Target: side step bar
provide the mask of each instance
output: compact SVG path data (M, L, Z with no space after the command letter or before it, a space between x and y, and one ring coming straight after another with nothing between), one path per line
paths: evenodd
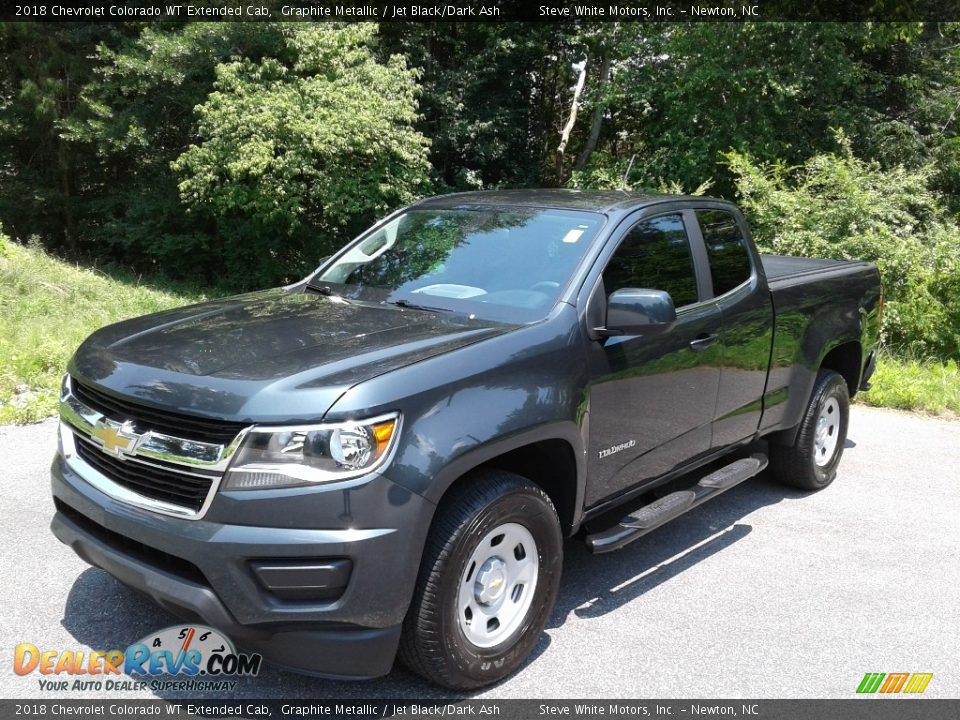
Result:
M691 489L673 492L641 508L624 518L616 526L587 536L585 541L589 550L594 553L604 553L617 550L682 514L761 472L768 465L768 458L762 454L755 454L750 457L737 460L704 477Z

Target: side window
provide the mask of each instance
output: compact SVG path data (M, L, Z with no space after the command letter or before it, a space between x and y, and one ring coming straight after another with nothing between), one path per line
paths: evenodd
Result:
M616 290L624 288L642 288L662 290L669 292L677 308L698 301L695 272L688 238L680 214L664 216L641 222L629 230L603 272L604 289L608 295Z
M720 296L738 286L751 276L751 262L741 231L733 215L728 212L719 210L698 210L696 213L706 247L711 273L715 296Z

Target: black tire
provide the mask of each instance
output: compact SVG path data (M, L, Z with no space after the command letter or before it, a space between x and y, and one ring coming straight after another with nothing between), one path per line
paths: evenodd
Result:
M522 664L538 642L553 609L562 569L563 538L555 508L546 493L524 478L504 471L483 471L464 478L441 502L429 533L415 592L405 620L398 657L407 667L436 684L456 690L472 689L496 682L510 674ZM477 579L468 575L467 564L489 534L508 523L521 525L535 541L538 567L531 602L526 612L513 614L519 624L502 642L490 647L478 647L466 636L463 625L472 621L460 617L461 581L467 576L470 588Z
M834 480L843 452L847 434L849 418L849 394L846 382L837 372L822 369L818 374L808 406L805 412L793 445L770 444L770 464L774 477L786 484L805 490L813 491L825 488ZM839 418L835 425L836 437L830 456L826 457L826 448L817 446L818 421L825 408L828 412L827 418L834 412L838 413ZM825 430L831 427L828 423ZM820 462L816 461L819 454Z

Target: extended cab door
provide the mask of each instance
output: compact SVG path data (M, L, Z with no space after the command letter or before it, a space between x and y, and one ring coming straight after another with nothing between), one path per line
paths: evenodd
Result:
M677 323L662 333L597 339L588 346L588 373L587 404L588 448L586 501L588 506L659 476L698 455L709 451L720 375L719 336L721 321L720 309L709 299L709 287L703 284L701 274L707 272L702 245L692 245L690 228L697 222L692 210L677 210L629 224L612 241L617 248L604 264L601 277L595 281L587 311L587 318L605 317L605 302L610 293L622 288L644 288L668 291L677 309Z
M722 448L752 437L757 431L763 410L762 403L766 385L774 321L772 304L762 268L749 240L745 223L739 213L726 206L718 204L713 207L698 207L695 212L698 222L695 231L700 233L710 268L710 282L712 294L722 316L720 347L722 365L712 443L714 448Z

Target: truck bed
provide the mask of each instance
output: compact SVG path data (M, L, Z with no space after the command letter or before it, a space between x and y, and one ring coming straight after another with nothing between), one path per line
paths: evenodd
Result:
M809 279L813 276L824 278L837 274L846 274L855 270L869 269L870 264L862 261L810 258L761 254L761 262L771 290L792 285Z
M766 397L771 398L782 392L787 401L765 405L761 430L794 427L802 416L819 366L823 358L824 338L831 338L844 343L859 343L861 348L872 348L876 341L879 325L878 305L880 292L879 277L875 266L868 262L761 255L761 260L767 279L774 312L774 332ZM866 358L862 350L860 356L849 361L857 366L851 371L859 376ZM851 383L851 393L857 387Z

